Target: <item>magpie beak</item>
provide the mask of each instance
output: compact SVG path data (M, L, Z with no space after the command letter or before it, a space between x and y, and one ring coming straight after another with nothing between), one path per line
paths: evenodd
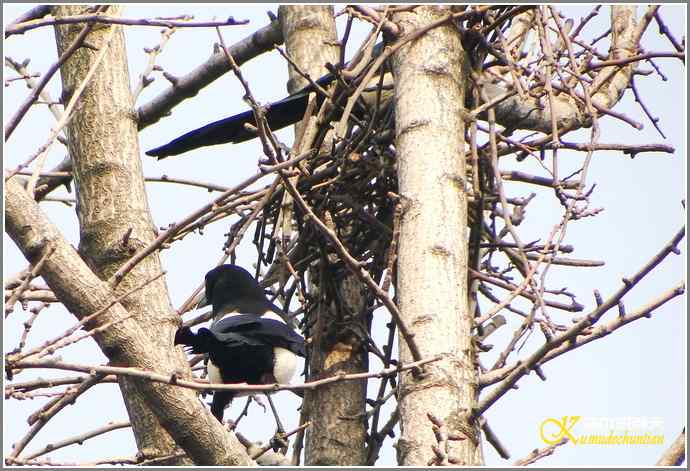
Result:
M246 124L256 126L253 110L249 110L242 113L210 123L183 135L162 146L146 151L147 155L161 159L183 153L201 147L229 143L239 143L255 138L256 133L246 128ZM266 116L269 127L274 131L298 122L303 118L308 102L310 93L315 91L315 87L311 84L281 100L270 104ZM361 97L367 106L371 106L375 103L378 87L379 77L375 76ZM384 86L381 101L385 101L392 96L393 84L393 77L390 73L384 75ZM326 74L315 82L324 89L336 79L332 74ZM383 48L383 43L379 43L373 48L372 55L377 56ZM323 94L318 93L317 98L319 106L323 101Z
M282 318L282 312L267 299L263 291L254 278L243 268L232 265L222 265L208 272L205 281L205 299L200 300L199 305L204 301L213 306L213 321L210 328L200 328L195 334L187 327L182 327L175 333L174 345L185 345L188 352L206 355L208 378L211 383L235 384L239 383L258 384L289 383L296 369L296 356L305 356L304 338L288 327ZM234 397L241 395L230 391L214 391L211 412L219 421L223 421L224 410Z

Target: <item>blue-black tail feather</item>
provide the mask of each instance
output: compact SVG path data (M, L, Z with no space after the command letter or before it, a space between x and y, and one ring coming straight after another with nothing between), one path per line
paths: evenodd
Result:
M183 135L162 146L149 150L145 154L160 159L180 154L201 147L229 143L241 143L256 137L256 133L246 127L246 123L256 127L253 111L249 110L233 116L213 122ZM308 100L308 93L304 92L289 96L281 101L271 104L266 114L266 118L270 129L274 131L295 123L301 120L304 114Z
M149 150L145 154L161 159L183 153L204 146L228 143L240 143L254 138L256 134L244 126L248 124L255 125L254 115L252 110L210 123L202 127L187 133L162 146ZM270 129L274 131L295 123L301 120L307 107L309 93L315 91L315 87L311 84L283 99L270 105L266 117ZM321 87L325 87L335 80L335 76L329 73L320 78L315 82ZM383 49L385 43L381 42L374 46L371 57L377 57ZM318 93L319 104L323 100L323 96Z
M242 113L210 123L202 127L187 133L162 146L146 151L146 155L152 156L161 159L183 153L201 147L229 143L240 143L256 137L256 133L246 128L246 124L256 125L253 111L249 110ZM310 85L303 89L277 102L270 104L266 116L269 127L272 131L278 130L302 120L307 106L309 94L315 88ZM320 86L325 86L334 80L333 76L329 74L320 78L317 82ZM324 98L319 94L319 101Z
M213 348L215 342L215 338L208 329L203 328L199 330L197 334L193 333L189 327L182 327L177 330L174 340L174 345L184 345L185 349L188 353L203 354L208 354ZM222 424L225 407L232 401L234 394L229 391L214 391L211 406L212 415L218 419Z

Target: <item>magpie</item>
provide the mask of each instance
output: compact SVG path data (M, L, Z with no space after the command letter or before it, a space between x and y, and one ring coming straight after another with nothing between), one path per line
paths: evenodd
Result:
M289 383L297 366L297 355L305 357L304 338L289 327L283 319L281 310L267 299L264 292L254 278L244 269L238 266L226 264L210 270L205 277L205 296L196 307L212 304L212 323L210 328L201 328L194 334L189 327L179 327L174 338L174 345L185 345L188 352L205 355L208 378L211 383L235 384L240 383L257 384ZM222 423L225 409L234 397L248 395L229 391L214 391L211 407L212 414ZM276 414L279 430L282 428Z
M146 155L156 157L160 160L167 157L181 154L200 147L229 143L240 143L255 138L257 134L245 128L246 124L256 125L253 111L249 110L242 113L210 123L183 135L162 146L146 151ZM280 100L269 105L266 117L270 129L274 131L298 122L302 119L308 104L309 94L316 90L313 84L309 84L300 90ZM361 98L369 105L374 103L379 79L376 75ZM393 79L391 74L387 73L384 77L384 83L383 100L391 96ZM320 87L325 88L337 78L332 74L327 74L315 81ZM378 43L371 52L374 57L383 49L383 43ZM317 96L317 104L321 104L324 97L320 92Z

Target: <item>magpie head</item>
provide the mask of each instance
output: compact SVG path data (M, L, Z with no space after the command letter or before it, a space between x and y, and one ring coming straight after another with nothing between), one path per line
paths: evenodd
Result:
M201 307L211 304L215 315L227 312L239 311L248 314L253 313L259 315L263 314L270 305L261 287L248 271L236 265L225 264L217 267L207 273L205 279L205 297L197 307Z

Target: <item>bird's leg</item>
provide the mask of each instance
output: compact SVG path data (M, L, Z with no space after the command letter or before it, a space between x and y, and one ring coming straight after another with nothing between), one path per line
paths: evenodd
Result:
M266 412L266 406L259 395L253 395L249 396L254 402L262 408L264 413Z
M276 421L277 428L278 433L282 434L286 433L281 422L274 404L270 395L266 393L266 396L268 400L275 419Z
M273 448L273 450L277 452L280 449L283 454L287 453L288 443L284 436L285 435L285 431L283 426L278 415L277 410L272 400L271 396L267 392L266 396L274 416L276 422L277 428L277 432L271 440L271 444Z

